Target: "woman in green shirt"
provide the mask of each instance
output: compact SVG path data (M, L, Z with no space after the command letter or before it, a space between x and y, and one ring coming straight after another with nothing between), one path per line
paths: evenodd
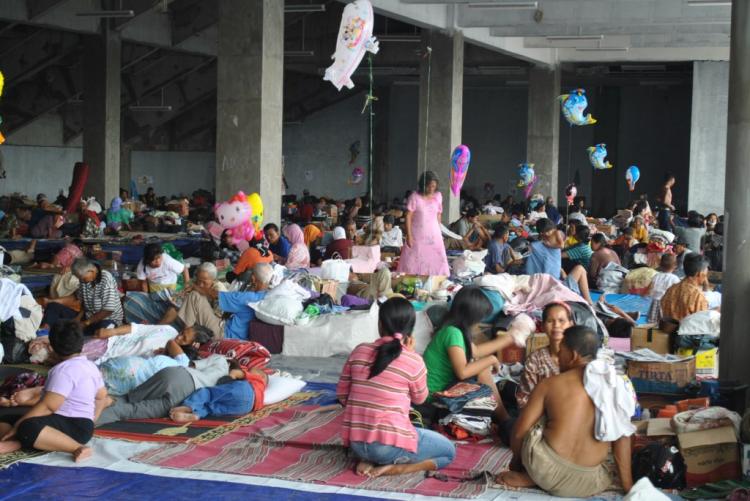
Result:
M499 421L504 421L510 417L504 407L491 372L499 370L500 364L497 354L515 342L511 336L499 336L492 340L478 345L473 342L473 337L480 322L492 312L492 305L478 286L467 286L460 290L453 300L449 311L424 352L423 357L427 370L427 381L430 394L445 390L457 382L472 378L492 389L495 394L498 405L495 412Z

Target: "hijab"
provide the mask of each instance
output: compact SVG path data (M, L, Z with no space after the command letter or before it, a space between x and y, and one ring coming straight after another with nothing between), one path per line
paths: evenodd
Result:
M305 245L310 246L315 240L319 238L322 234L321 230L315 225L310 224L304 227L303 236Z
M284 227L283 234L289 241L293 246L295 245L304 244L304 236L301 228L296 224L291 224Z
M346 238L346 232L344 228L340 226L336 226L333 231L333 239L334 241L339 240L345 240Z
M111 211L115 212L120 210L122 205L122 199L118 197L116 197L111 201L111 205L110 207Z

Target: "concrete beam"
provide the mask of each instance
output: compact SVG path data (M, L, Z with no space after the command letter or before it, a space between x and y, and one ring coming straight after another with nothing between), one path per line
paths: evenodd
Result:
M531 48L589 48L612 47L645 48L710 47L729 47L729 35L718 33L701 33L697 34L679 33L665 33L661 34L611 35L599 40L554 40L544 37L525 37L523 46Z
M489 28L492 36L507 36L516 37L520 36L531 37L591 35L624 35L677 33L690 34L729 34L730 26L728 22L689 24L685 23L677 25L672 23L626 24L589 23L584 25L580 24L525 24L510 26Z
M654 23L677 25L689 24L726 23L730 20L730 12L728 7L694 7L681 0L555 0L540 2L541 20L537 21L539 15L533 10L525 10L486 8L477 8L459 4L457 22L459 27L504 27L508 28L534 25L543 26L557 26L568 25L585 26L590 23L607 24L614 26L647 25Z
M100 24L99 18L77 16L76 12L100 10L102 5L96 0L65 0L54 5L44 8L49 2L39 4L37 12L31 17L25 0L3 0L0 12L0 20L36 25L55 29L80 33L93 34L98 32Z
M729 61L729 47L678 47L676 48L631 48L626 51L579 51L575 49L556 49L559 62L645 62L649 61L662 62L693 61L697 60L714 61Z
M455 6L446 4L438 5L412 4L400 0L370 0L376 12L401 21L416 25L423 28L453 31L462 31L465 41L521 59L535 64L550 65L555 63L555 55L554 50L544 49L529 49L523 46L523 42L494 37L485 29L468 29L458 30L455 21Z

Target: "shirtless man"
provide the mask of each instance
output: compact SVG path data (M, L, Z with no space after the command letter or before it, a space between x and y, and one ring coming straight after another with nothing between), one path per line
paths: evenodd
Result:
M676 181L674 176L668 173L665 178L665 182L663 186L660 194L658 200L662 204L664 208L671 210L676 210L672 204L672 193L671 189L674 185Z
M566 329L559 355L561 374L544 380L535 387L515 426L511 440L513 459L510 466L511 470L498 475L496 482L514 487L539 487L553 495L564 497L589 497L602 492L610 486L611 480L608 470L603 466L611 444L594 439L595 407L583 384L584 367L597 355L598 339L594 332L582 325ZM614 454L623 488L627 494L632 486L630 437L621 437L614 443Z

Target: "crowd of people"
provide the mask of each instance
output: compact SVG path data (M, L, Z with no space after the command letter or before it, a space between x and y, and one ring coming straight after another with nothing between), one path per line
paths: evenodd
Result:
M55 365L44 380L0 396L0 406L29 406L28 413L0 425L0 454L22 446L71 453L77 462L90 456L89 442L95 425L131 418L171 417L176 422L192 422L210 415L237 415L261 408L268 375L216 354L201 359L197 347L215 339L249 340L256 311L249 304L261 302L285 276L319 266L328 259L350 259L363 247L378 247L384 261L367 280L351 272L348 291L339 301L342 306L379 303L379 339L356 347L345 363L336 392L344 411L342 440L359 460L356 472L372 477L443 468L455 459L455 445L441 433L412 425L412 408L428 415L436 395L466 380L489 388L499 437L513 452L511 471L499 473L497 481L515 487L537 486L559 496L590 496L609 488L612 479L603 464L612 445L622 487L627 492L633 484L630 468L630 417L617 408L606 409L621 435L602 435L597 432L603 406L589 388L590 368L598 361L601 335L588 324L578 324L570 303L553 300L539 312L541 329L549 337L549 346L528 355L519 383L510 400L499 391L494 379L505 349L523 345L538 326L523 314L513 319L508 336L493 336L482 342L481 326L494 307L482 288L467 284L455 293L422 356L414 350L415 308L391 287L391 270L408 275L451 276L450 257L470 252L482 256L486 275L550 275L593 307L592 289L606 289L614 274L649 274L648 284L640 293L653 299L652 318L678 321L694 313L718 307L709 291L708 269L720 269L723 218L690 212L681 218L672 202L673 176L667 177L654 208L641 198L605 221L591 218L582 197L569 207L558 208L551 197L536 196L518 203L497 196L483 204L463 196L461 219L442 228L442 197L437 176L428 170L419 179L417 189L387 206L362 197L338 204L306 194L286 207L286 225L267 224L245 245L234 245L225 231L214 236L210 257L193 268L162 244L148 243L134 272L138 287L121 297L122 284L97 261L86 256L80 241L71 240L46 264L57 273L48 296L38 299L43 311L39 328L49 332L48 347ZM74 219L39 194L35 208L5 196L0 199L0 238L84 236L128 229L140 217L122 206L129 194L123 192L104 214L96 200L82 201ZM99 341L118 336L139 336L161 344L156 355L150 342L113 358L103 358ZM4 254L6 264L30 264L34 253L34 242L25 252ZM176 211L181 228L190 216L190 203L178 198ZM228 259L232 266L222 281L215 259ZM617 317L632 327L638 316L616 309ZM152 190L142 198L146 207L158 204Z

